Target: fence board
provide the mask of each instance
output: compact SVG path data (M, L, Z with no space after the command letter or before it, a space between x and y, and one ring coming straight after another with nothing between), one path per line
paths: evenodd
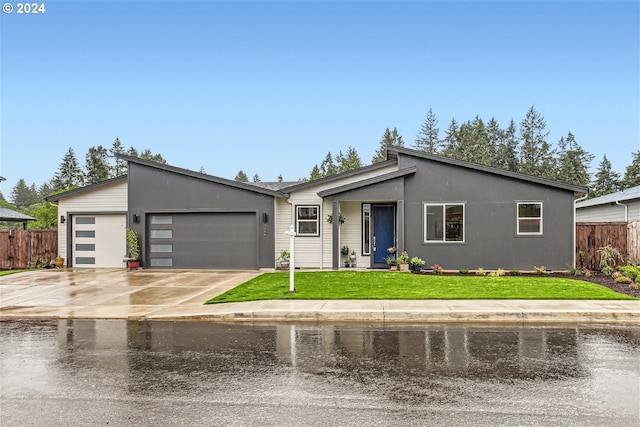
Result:
M629 251L628 260L638 265L640 262L640 221L633 222L629 222L628 227L628 253Z
M0 269L8 269L29 268L32 262L37 259L41 261L51 261L57 256L58 238L57 230L0 230Z
M585 263L585 267L591 270L600 270L600 256L597 250L603 246L610 245L615 248L622 254L626 261L628 257L627 223L623 222L584 222L576 224L576 260L579 260L578 253L581 251L585 252L586 258ZM616 264L625 264L619 262Z

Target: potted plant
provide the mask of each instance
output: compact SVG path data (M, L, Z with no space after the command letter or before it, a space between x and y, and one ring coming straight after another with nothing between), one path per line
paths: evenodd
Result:
M58 256L55 259L55 264L56 268L63 268L64 264L64 257Z
M443 272L443 268L438 264L436 264L431 267L433 273L437 275L441 275Z
M289 268L290 264L290 254L289 250L285 249L281 250L279 255L277 259L275 260L279 261L280 268L284 269Z
M139 245L138 234L132 229L128 227L126 229L126 234L128 253L128 257L127 264L129 269L138 269L140 265L140 259L139 261L140 251L140 247Z
M397 269L397 261L395 257L396 256L389 256L386 258L386 262L388 266L389 265L391 271L396 271Z
M411 271L416 272L420 272L426 263L425 261L418 257L412 257L409 263Z
M345 245L341 247L340 251L342 255L348 256L349 254L349 247L346 245Z
M409 256L407 252L408 251L403 251L396 259L398 266L400 271L405 271L403 272L409 271L409 263L408 265L409 260Z

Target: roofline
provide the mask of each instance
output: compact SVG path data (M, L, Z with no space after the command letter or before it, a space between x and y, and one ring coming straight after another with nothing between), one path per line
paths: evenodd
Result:
M640 192L636 193L623 194L631 189L633 189L636 187L630 187L630 188L617 192L608 194L579 202L576 205L577 208L589 207L594 206L607 205L612 203L632 200L636 200L640 199ZM619 198L615 194L620 194Z
M3 207L2 209L3 209L14 213L18 215L14 217L0 216L0 221L5 222L9 222L24 223L30 221L36 221L37 219L31 216L22 213L13 209Z
M414 166L408 167L385 174L373 177L360 181L333 188L318 192L318 196L322 198L335 195L340 193L365 187L375 184L406 176L407 175L416 173L418 167Z
M268 195L276 197L287 197L287 195L280 191L272 190L245 183L227 179L216 176L198 172L149 160L143 159L138 157L120 154L116 154L116 158L132 163L134 163L153 168L170 172L224 185L250 191L256 193Z
M503 176L565 190L572 191L578 194L588 194L589 191L587 187L583 187L552 180L493 167L480 164L427 153L403 147L395 146L389 146L387 149L387 158L396 158L398 154L404 154L410 156L421 158L433 161L457 166Z
M318 179L295 184L291 186L283 188L282 191L288 193L310 187L343 179L344 178L354 176L362 173L384 168L391 166L397 163L396 160L387 160L382 162L361 167Z
M45 197L45 201L51 202L60 200L60 199L75 195L82 192L95 190L97 188L108 185L113 184L119 181L128 179L126 174L117 177L111 178L107 180L81 187Z

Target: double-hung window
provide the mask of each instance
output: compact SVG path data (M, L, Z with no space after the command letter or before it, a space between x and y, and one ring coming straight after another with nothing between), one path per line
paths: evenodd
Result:
M296 227L298 236L319 236L319 206L296 206Z
M543 207L542 202L517 202L517 235L543 235Z
M424 203L424 242L464 242L464 203Z

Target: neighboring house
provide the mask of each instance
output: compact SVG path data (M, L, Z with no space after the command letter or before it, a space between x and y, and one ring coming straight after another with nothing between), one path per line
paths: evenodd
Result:
M640 221L640 186L635 186L625 190L578 202L576 205L576 222L629 222Z
M27 231L27 225L29 221L35 221L36 218L26 215L14 210L2 207L0 207L0 222L14 222L23 224L23 229Z
M48 197L47 201L58 204L58 253L68 259L67 265L74 267L121 267L126 250L125 231L128 207L127 198L127 176L123 176Z
M118 181L119 196L126 184L126 223L141 236L143 265L147 268L219 268L242 269L274 268L279 251L289 248L289 238L285 233L293 224L297 233L295 263L297 268L338 269L342 263L341 246L356 252L357 267L386 268L387 248L393 246L425 259L428 265L438 263L446 269L479 268L532 269L534 265L560 270L573 262L574 198L587 192L584 188L398 147L389 147L385 162L313 181L298 183L242 183L129 156L118 156L129 165L127 183ZM84 189L59 195L60 206L80 202L84 206L74 205L72 216L86 210L97 215L101 209L95 203L106 189ZM82 190L88 193L82 201Z

